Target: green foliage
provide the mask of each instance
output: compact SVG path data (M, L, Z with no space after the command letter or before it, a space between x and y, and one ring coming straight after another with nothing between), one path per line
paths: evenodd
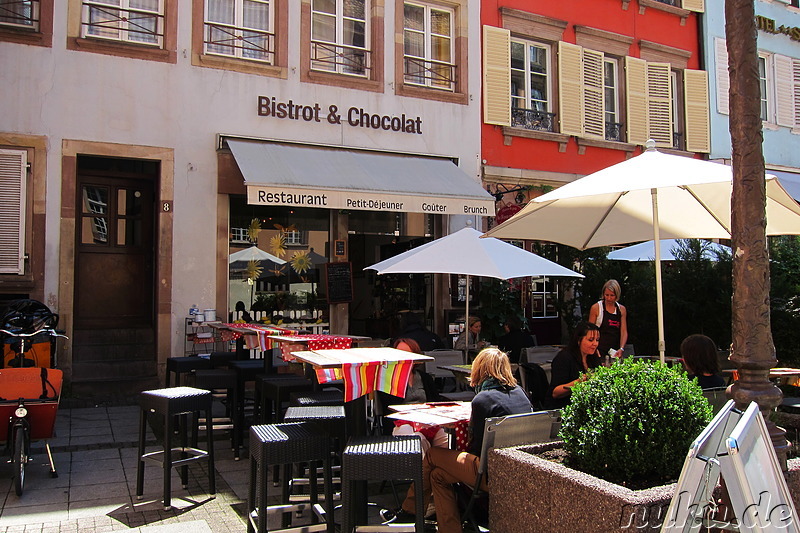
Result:
M689 381L682 370L665 366L657 362L629 359L613 365L609 368L602 367L594 371L590 379L577 385L572 392L571 403L562 410L562 424L560 436L569 455L570 464L583 471L619 484L645 479L660 483L675 479L679 474L689 446L711 419L712 411L700 388L695 381Z
M251 307L251 311L262 311L270 313L276 309L275 296L273 293L259 293L256 298Z
M800 345L796 341L796 331L800 317L800 239L796 236L783 236L769 238L770 264L770 283L771 321L773 340L780 366L795 366L800 365Z
M505 332L502 326L509 317L516 316L523 324L525 320L520 291L516 289L512 282L491 278L483 278L480 289L480 297L481 337L495 342Z

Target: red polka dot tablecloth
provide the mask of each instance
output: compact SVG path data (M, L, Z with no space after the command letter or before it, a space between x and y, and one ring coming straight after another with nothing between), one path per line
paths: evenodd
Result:
M291 353L292 351L311 351L329 349L349 349L352 345L352 339L349 337L344 337L329 335L304 334L302 335L293 335L297 342L280 341L280 345L281 355L284 360L289 361L295 360Z

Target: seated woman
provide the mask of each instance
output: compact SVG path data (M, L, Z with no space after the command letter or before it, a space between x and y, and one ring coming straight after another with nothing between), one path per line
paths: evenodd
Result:
M467 361L472 361L474 357L477 353L488 345L488 343L480 339L480 334L482 326L481 319L475 316L470 316L467 321L467 328L459 335L454 344L454 349L463 351L467 357Z
M600 366L602 360L598 351L600 332L598 326L592 323L583 321L577 325L569 345L558 353L551 363L551 386L549 394L550 400L547 407L556 408L562 408L569 403L572 387L587 378L587 371Z
M401 398L381 393L381 402L385 405L390 405L400 403L412 404L430 401L436 401L438 395L432 377L424 371L424 363L415 364L406 389L405 397ZM444 429L438 426L423 427L416 431L410 422L395 420L392 435L420 435L423 456L431 446L448 447L448 438ZM406 338L398 338L393 342L392 346L397 349L418 354L422 353L418 344L414 339Z
M688 373L688 378L697 380L699 386L703 389L725 387L725 381L720 372L717 356L717 348L713 340L702 334L693 334L683 340L680 347L681 356Z
M505 353L496 348L485 348L477 355L472 365L470 383L478 391L471 404L471 438L468 452L435 447L430 448L423 461L423 478L424 504L426 509L433 495L437 516L439 533L458 533L462 531L459 511L452 484L459 482L471 484L476 480L486 418L532 412L529 400L512 375L509 359ZM412 484L400 510L385 510L380 513L386 522L394 521L404 523L414 521L415 497L415 488ZM489 490L484 479L482 490Z

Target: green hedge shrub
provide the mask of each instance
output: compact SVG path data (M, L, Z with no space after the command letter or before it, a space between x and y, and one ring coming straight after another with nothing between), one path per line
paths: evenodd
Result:
M690 445L712 418L712 411L699 386L694 381L690 382L682 369L668 367L657 362L629 359L594 371L590 379L577 385L572 392L571 403L563 409L560 434L569 457L568 462L574 468L622 485L638 484L645 480L659 483L677 479Z

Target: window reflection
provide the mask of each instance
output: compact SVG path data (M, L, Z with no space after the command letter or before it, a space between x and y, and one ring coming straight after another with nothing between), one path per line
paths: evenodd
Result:
M108 220L107 216L98 216L108 214L108 206L109 192L107 188L91 186L82 186L82 208L81 227L81 244L106 244L108 241Z

